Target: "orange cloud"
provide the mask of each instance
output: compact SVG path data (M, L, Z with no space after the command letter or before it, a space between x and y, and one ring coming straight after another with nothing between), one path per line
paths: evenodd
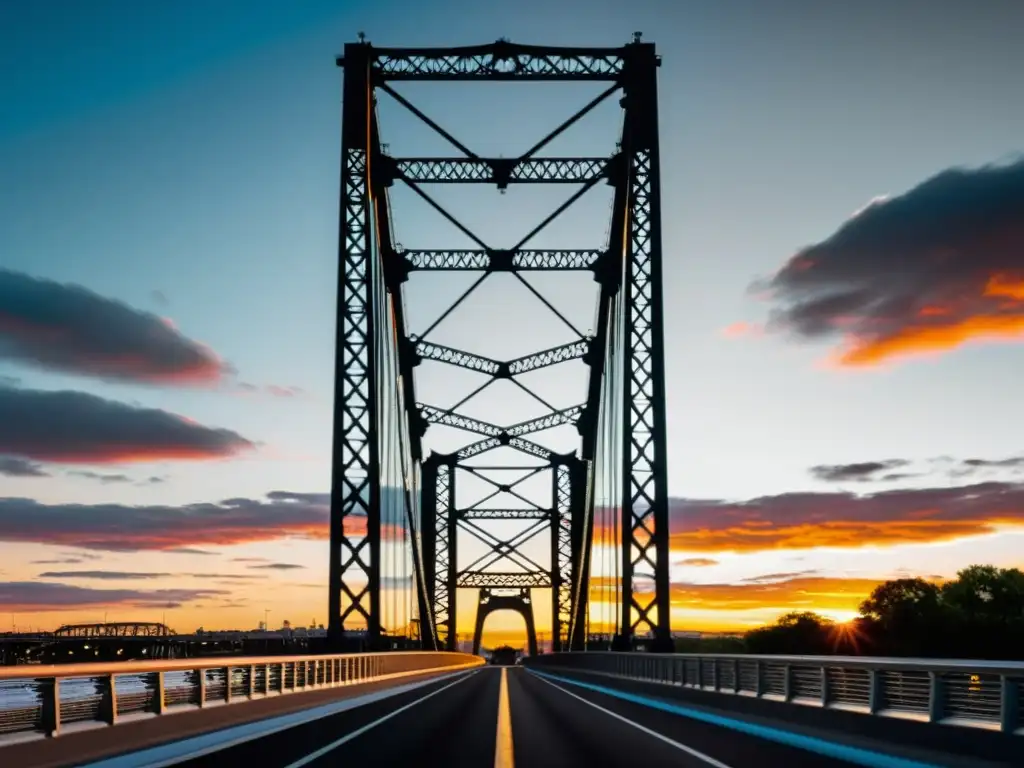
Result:
M834 339L839 343L826 362L839 367L870 367L915 355L937 355L971 342L1024 340L1024 208L1024 159L1008 165L946 170L897 197L876 200L840 226L830 238L801 250L757 290L768 291L777 306L769 326L805 339Z
M719 564L719 561L710 558L700 557L691 557L680 560L676 565L694 567L711 567Z
M821 547L852 548L947 541L997 532L1001 527L1024 527L1024 484L989 482L951 488L900 489L860 495L846 492L815 492L782 494L741 501L683 499L670 499L670 546L678 554L704 555L722 552L749 552L776 549L813 549Z

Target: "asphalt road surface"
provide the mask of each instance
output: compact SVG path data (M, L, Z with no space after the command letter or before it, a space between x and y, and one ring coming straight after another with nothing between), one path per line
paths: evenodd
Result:
M584 768L634 765L733 768L753 766L779 766L789 768L862 765L871 768L927 768L938 763L893 760L883 755L863 753L849 761L749 734L728 726L711 724L540 675L518 667L485 667L453 675L367 704L273 732L252 734L183 760L135 762L131 766L198 768L249 766L256 768L324 768L337 765L366 766L444 765L448 768Z

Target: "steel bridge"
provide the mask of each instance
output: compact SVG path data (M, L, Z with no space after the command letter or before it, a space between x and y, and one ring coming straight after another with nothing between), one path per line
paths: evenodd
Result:
M615 563L600 576L603 600L615 604L613 648L627 649L638 635L650 639L654 650L670 650L661 212L657 72L660 61L653 45L636 35L632 43L617 48L552 48L500 41L472 48L380 49L363 40L347 45L337 62L344 72L331 535L329 636L339 649L351 630L365 630L369 649L387 647L387 637L416 635L425 650L456 649L458 594L477 588L476 648L484 616L496 606L524 613L534 649L532 597L549 590L554 650L582 648L587 633L595 536L603 537L600 556L613 549ZM595 98L520 155L508 157L480 156L395 88L409 81L498 84L510 81L594 82ZM509 273L573 330L569 342L512 359L477 354L431 341L431 334L488 276ZM486 232L475 232L436 199L432 185L559 185L574 187L566 200L513 244L495 244ZM530 248L539 234L579 199L599 185L611 185L613 198L607 243L581 242L576 249ZM406 187L477 247L437 249L404 248L394 241L394 185ZM601 103L619 96L622 135L601 157L547 156L548 145ZM548 271L588 272L597 285L596 326L583 334L525 276ZM480 273L468 290L425 330L410 329L404 300L416 291L416 274L427 271ZM402 157L381 141L379 99L391 99L446 141L453 155ZM471 417L459 410L482 390L504 379L535 397L537 415L508 425ZM485 376L483 384L451 406L418 401L418 368L429 360ZM521 380L524 374L573 361L586 364L585 400L558 408ZM461 447L448 453L425 449L424 437L431 424L454 428L469 436ZM575 450L556 453L538 433L567 425L578 430ZM492 489L477 503L464 504L458 490L466 477ZM466 535L485 553L465 566L459 556ZM546 476L544 499L520 491L523 482ZM495 533L491 521L516 521L518 530ZM520 473L515 481L494 478L499 471ZM488 462L491 451L506 458ZM405 599L410 610L395 609Z

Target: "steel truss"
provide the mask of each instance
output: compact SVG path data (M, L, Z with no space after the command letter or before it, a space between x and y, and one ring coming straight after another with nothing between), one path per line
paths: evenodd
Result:
M554 647L581 648L586 638L591 560L600 485L610 471L618 476L613 504L620 518L621 590L617 643L626 648L635 635L651 633L657 650L669 648L668 527L662 309L660 189L655 47L637 38L620 48L559 48L517 45L506 41L468 48L379 49L364 41L347 44L337 64L344 68L338 305L331 533L330 635L338 643L350 629L364 629L371 647L396 628L384 626L379 595L385 574L381 558L384 498L398 493L410 547L421 638L426 648L456 648L456 593L461 588L480 588L477 635L485 612L502 605L529 612L533 647L531 589L551 589ZM531 289L518 273L545 270L589 270L600 286L596 334L513 360L493 359L427 341L430 332L490 273L509 272ZM605 81L609 87L519 158L481 158L388 85L399 80L501 81L516 80ZM575 184L577 191L510 249L492 248L422 189L427 184ZM457 412L469 397L447 409L416 402L413 371L425 359L445 363L515 383L545 405L545 414L513 425L496 425ZM526 246L545 227L597 183L611 184L615 192L609 244L601 249L537 250ZM476 250L404 250L392 242L388 188L402 182L475 243ZM431 327L416 337L407 333L402 308L403 285L413 271L474 270L484 273ZM609 157L537 157L540 149L617 91L622 94L622 141ZM379 93L387 94L443 137L461 154L456 157L393 157L380 144L375 103ZM583 360L590 368L587 402L565 409L554 408L516 379L517 375L573 360ZM513 483L495 483L467 461L503 445L540 461ZM421 438L431 423L476 433L480 438L451 454L422 455ZM559 425L575 425L583 439L577 454L557 454L526 437ZM469 508L456 508L456 476L465 471L496 486L496 492ZM552 508L538 508L515 487L540 472L551 473ZM473 534L490 551L465 569L457 566L458 531ZM545 569L521 552L524 543L541 534L550 536L551 566ZM526 527L510 539L500 539L476 522L495 519L523 521ZM500 492L520 499L524 509L491 509L485 503ZM493 591L519 589L514 599ZM400 412L398 421L387 422L385 413ZM559 317L558 309L536 294Z

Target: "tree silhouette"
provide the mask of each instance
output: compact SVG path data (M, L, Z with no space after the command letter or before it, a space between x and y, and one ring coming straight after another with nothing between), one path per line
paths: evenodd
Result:
M860 605L861 616L852 622L838 624L812 612L788 612L770 625L750 631L743 638L747 652L770 654L866 654L931 657L1024 660L1024 571L985 565L973 565L958 572L956 578L941 584L918 578L895 579L879 584Z

